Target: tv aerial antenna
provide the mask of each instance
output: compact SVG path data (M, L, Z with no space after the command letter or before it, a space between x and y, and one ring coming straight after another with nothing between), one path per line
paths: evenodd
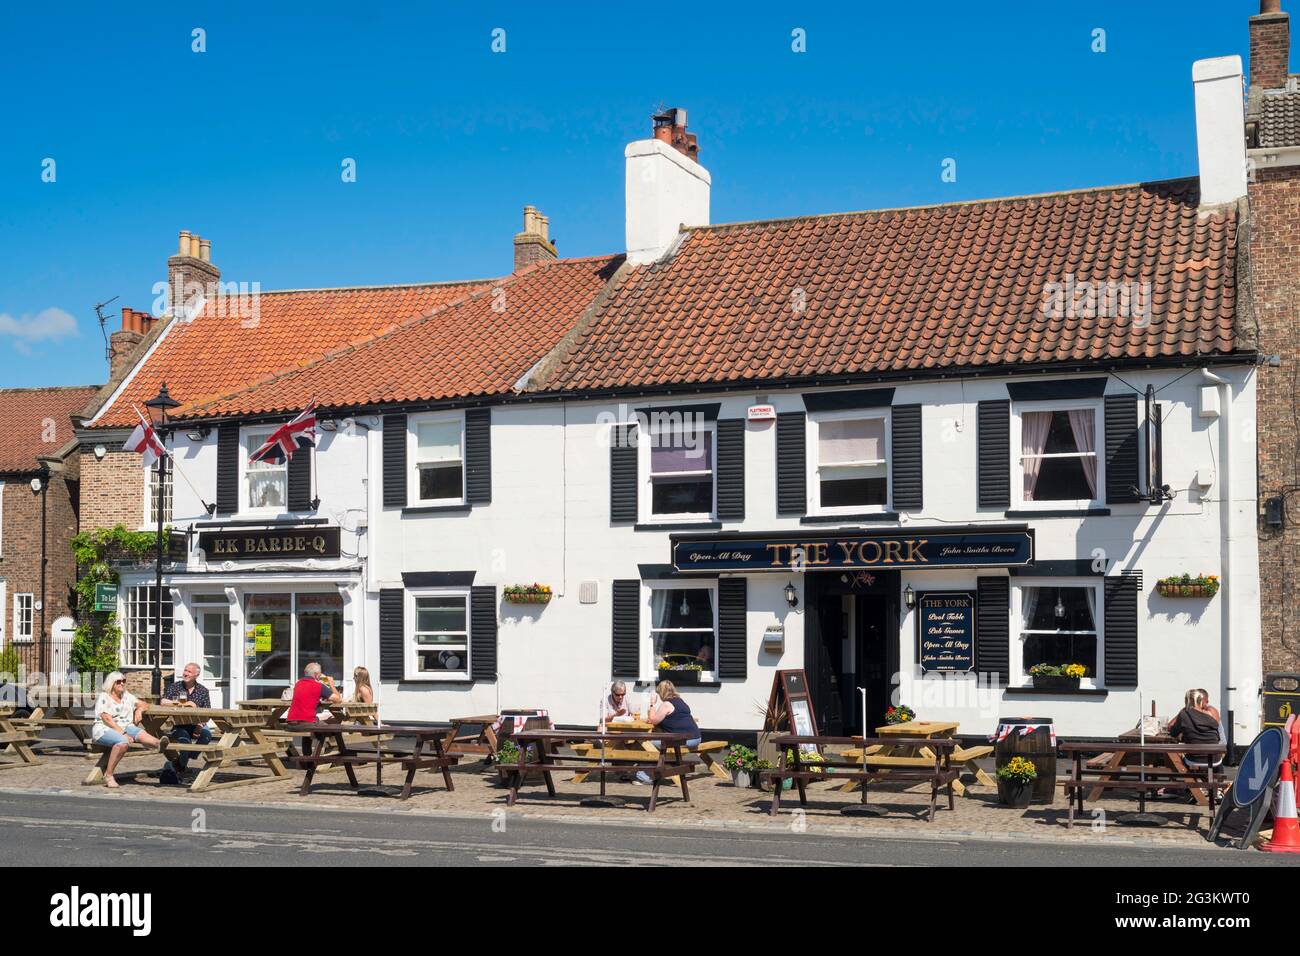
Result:
M105 348L105 358L111 369L112 359L112 353L107 330L108 317L104 313L103 309L116 300L121 296L115 296L110 299L95 305L94 307L103 339Z

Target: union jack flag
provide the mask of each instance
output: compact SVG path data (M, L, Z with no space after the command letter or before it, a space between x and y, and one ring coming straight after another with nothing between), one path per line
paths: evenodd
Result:
M250 462L263 461L276 464L288 462L298 449L314 447L316 422L315 409L316 405L313 401L304 411L291 421L277 429L268 440L250 455Z

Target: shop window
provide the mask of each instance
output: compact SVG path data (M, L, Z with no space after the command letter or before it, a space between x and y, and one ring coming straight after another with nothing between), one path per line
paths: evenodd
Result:
M650 517L657 519L668 517L709 518L715 511L714 426L707 423L674 422L657 427L651 426L647 440L642 443L645 448L642 458L645 476L648 483Z
M153 664L153 638L155 630L155 601L158 589L152 585L140 585L126 589L122 660L123 667L147 667ZM160 666L165 668L173 666L174 617L170 589L164 588L162 594L162 626L160 656Z
M815 511L882 509L887 505L889 493L888 482L887 419L884 415L866 416L859 412L819 416L813 419L809 431L811 447L809 461L814 472L809 483Z
M411 483L414 497L411 504L457 504L464 501L464 435L463 418L458 414L453 417L440 416L419 418L412 417L411 438L414 447L411 457L414 470Z
M1022 502L1066 502L1089 504L1098 500L1100 484L1097 426L1098 416L1094 405L1045 409L1021 409L1018 414L1020 455L1018 480Z
M1030 681L1030 668L1039 663L1061 666L1074 663L1084 665L1084 681L1097 682L1099 676L1100 646L1097 622L1099 618L1099 586L1089 584L1079 585L1022 586L1018 588L1020 595L1020 627L1022 675L1025 683Z
M673 668L685 668L702 672L701 676L709 679L713 677L717 655L716 589L711 586L669 586L651 585L650 590L650 635L653 667L658 678L673 680Z
M340 687L345 675L343 670L344 648L343 602L337 592L271 592L250 594L245 598L245 627L243 655L247 693L254 697L273 697L281 694L301 677L305 666L313 662L320 664L323 672Z
M440 592L408 592L413 630L408 650L406 670L408 679L468 679L469 673L469 593L464 591L444 591Z
M18 642L29 642L33 640L34 595L30 593L16 593L14 597L13 620L13 641Z
M147 468L145 481L146 497L144 512L145 523L144 527L149 530L156 529L158 518L158 493L159 473L156 465ZM165 526L171 523L173 515L173 484L174 466L168 468L163 480L162 520Z
M244 478L245 510L266 510L282 512L287 508L287 462L250 461L249 457L269 439L276 428L246 430L244 434L244 446L242 464Z

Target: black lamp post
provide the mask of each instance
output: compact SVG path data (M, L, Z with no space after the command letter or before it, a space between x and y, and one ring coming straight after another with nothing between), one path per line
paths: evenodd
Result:
M167 458L164 454L159 456L156 466L158 478L156 505L156 586L154 624L154 635L152 650L153 663L151 691L155 698L159 698L162 692L161 671L161 644L163 605L162 595L163 533L164 494L167 468ZM181 404L169 395L164 382L157 396L144 403L149 412L158 442L165 449L165 429L168 412Z

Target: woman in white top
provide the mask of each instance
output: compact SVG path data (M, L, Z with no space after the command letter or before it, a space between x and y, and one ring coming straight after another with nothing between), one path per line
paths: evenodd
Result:
M137 723L148 706L125 690L125 676L116 671L106 676L95 706L95 720L92 730L92 742L111 748L104 776L105 786L112 789L120 787L114 776L114 771L133 740L164 752L171 741L167 738L158 739L144 731Z

